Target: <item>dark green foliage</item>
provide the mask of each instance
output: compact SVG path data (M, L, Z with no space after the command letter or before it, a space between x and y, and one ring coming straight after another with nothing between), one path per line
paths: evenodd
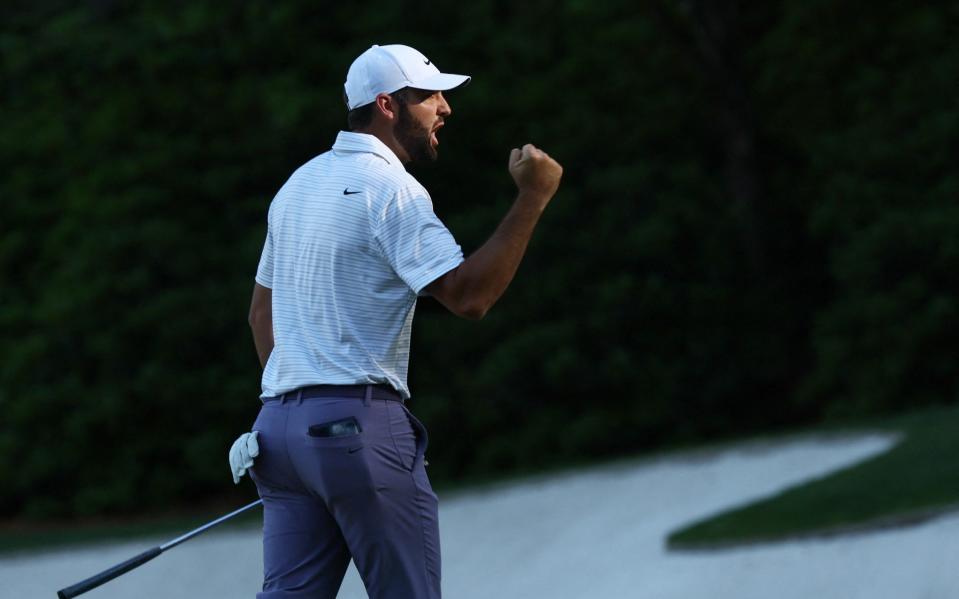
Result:
M944 8L869 3L783 2L747 11L722 2L473 2L453 11L415 3L327 7L305 2L223 4L201 0L187 3L86 2L0 8L0 169L0 328L0 507L8 514L42 517L140 510L228 493L228 445L256 416L259 373L245 318L270 199L292 170L327 147L346 122L341 87L349 62L371 43L406 42L427 52L444 70L473 74L472 85L449 95L454 113L443 133L440 164L414 171L432 192L438 212L468 252L483 243L509 205L514 190L505 168L510 148L531 140L565 164L564 186L541 223L515 284L481 324L459 321L424 299L415 329L411 380L415 410L431 429L431 471L439 481L491 474L805 422L833 414L864 414L957 398L951 363L956 351L957 178L948 159L959 154L954 82L959 56L947 28L958 16Z

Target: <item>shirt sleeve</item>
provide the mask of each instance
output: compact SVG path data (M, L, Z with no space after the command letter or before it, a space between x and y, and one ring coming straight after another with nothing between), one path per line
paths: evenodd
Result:
M270 225L268 224L266 238L255 277L255 281L262 286L271 289L273 288L273 259L274 255L273 246L273 239Z
M449 231L434 213L432 201L424 189L402 188L388 201L378 215L373 232L374 239L381 252L397 274L415 294L420 294L423 288L464 261L463 252Z

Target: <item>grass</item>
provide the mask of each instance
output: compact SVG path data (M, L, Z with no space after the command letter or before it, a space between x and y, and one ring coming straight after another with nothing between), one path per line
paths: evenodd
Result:
M959 507L959 406L926 410L874 423L865 428L902 434L902 440L888 451L873 458L808 483L788 489L770 498L720 514L673 532L668 539L668 547L676 549L712 548L749 543L774 541L797 537L825 535L918 522Z

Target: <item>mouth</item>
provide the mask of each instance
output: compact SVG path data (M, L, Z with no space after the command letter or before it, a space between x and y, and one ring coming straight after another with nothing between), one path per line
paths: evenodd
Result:
M439 145L439 141L437 135L438 130L443 127L445 123L441 121L434 127L430 134L430 140L431 146L435 148L435 147Z

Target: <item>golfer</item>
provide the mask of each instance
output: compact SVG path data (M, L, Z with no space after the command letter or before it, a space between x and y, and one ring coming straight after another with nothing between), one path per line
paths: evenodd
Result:
M331 150L302 165L281 188L270 205L266 240L256 275L249 320L262 366L262 407L251 432L237 438L230 455L235 481L249 468L264 506L264 581L260 599L334 599L352 557L371 599L440 598L441 574L437 500L424 469L428 431L405 407L411 326L418 295L431 295L459 317L481 319L511 283L539 217L558 188L563 168L531 143L510 152L508 168L519 190L516 200L491 237L465 261L460 246L434 213L430 195L405 169L404 164L437 160L440 130L453 111L443 93L469 83L469 76L442 73L424 54L404 45L372 46L352 63L345 84L349 131L340 132Z

